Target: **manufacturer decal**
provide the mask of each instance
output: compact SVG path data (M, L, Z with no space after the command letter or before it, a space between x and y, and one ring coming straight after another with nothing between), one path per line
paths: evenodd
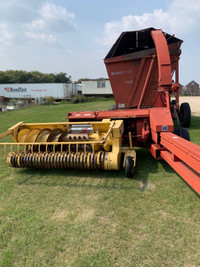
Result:
M121 71L111 72L112 77L113 76L120 75L130 74L134 71L130 70L125 70L127 71Z
M162 131L168 131L168 126L164 125L163 127L162 125Z

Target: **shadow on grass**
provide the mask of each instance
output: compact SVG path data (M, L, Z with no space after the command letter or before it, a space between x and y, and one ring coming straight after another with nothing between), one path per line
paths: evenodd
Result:
M78 170L69 169L71 170L56 169L48 170L24 169L26 170L19 170L20 176L26 176L19 179L18 182L19 185L43 185L51 187L63 186L71 188L72 187L76 187L96 188L119 189L131 189L135 188L134 183L131 179L123 178L124 174L123 170L110 172L111 171L100 171Z
M188 187L200 198L200 195L186 182L173 168L164 161L162 161L161 164L164 170L168 173L172 173L176 174L179 178L180 179L184 182L184 184Z
M118 171L85 170L71 169L16 169L17 175L21 177L17 180L19 185L37 185L41 184L47 186L55 186L78 187L98 188L117 189L138 189L142 191L146 191L148 184L148 179L150 174L157 172L158 166L159 163L151 156L150 152L146 149L137 149L137 162L132 180L125 177L124 169L122 168ZM138 186L138 182L140 182L140 186Z

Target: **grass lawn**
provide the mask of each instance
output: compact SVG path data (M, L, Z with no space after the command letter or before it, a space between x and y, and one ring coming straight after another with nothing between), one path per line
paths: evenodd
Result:
M124 171L101 172L72 170L54 170L20 169L8 168L4 157L0 159L0 266L96 266L200 266L200 199L188 185L164 162L154 160L148 150L137 149L137 164L133 180L124 178ZM74 104L65 103L57 105L34 107L0 114L0 134L19 121L30 122L44 122L65 121L67 113L74 110L88 110L107 109L113 106L113 100L106 101ZM192 141L200 146L200 118L193 116L190 131Z

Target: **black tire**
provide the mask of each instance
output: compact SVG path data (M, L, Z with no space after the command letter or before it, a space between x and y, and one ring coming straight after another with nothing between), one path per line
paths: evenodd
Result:
M172 100L171 103L172 105L176 105L176 100Z
M182 103L180 107L179 116L180 123L182 127L190 128L188 127L190 127L191 117L191 111L189 103L185 102L186 103Z
M188 130L184 128L175 128L174 131L175 134L185 139L186 140L190 141L190 135Z
M132 157L128 156L127 158L126 156L125 165L125 176L128 178L132 178L133 174L134 165L133 162Z

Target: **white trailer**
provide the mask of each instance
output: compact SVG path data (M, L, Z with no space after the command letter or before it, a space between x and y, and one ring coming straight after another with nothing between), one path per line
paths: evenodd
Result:
M51 96L56 99L65 99L70 97L71 95L71 89L69 84L61 83L36 83L32 84L0 84L0 96L3 96L7 98L22 99L33 99L50 97Z

